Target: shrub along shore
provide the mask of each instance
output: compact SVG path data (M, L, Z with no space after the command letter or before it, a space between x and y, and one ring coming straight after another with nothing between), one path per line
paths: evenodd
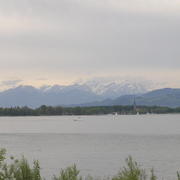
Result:
M65 115L96 115L115 114L161 114L176 113L180 113L180 107L176 108L165 107L157 106L136 106L138 107L130 106L103 106L83 107L71 107L53 106L49 106L43 105L35 109L27 107L16 107L4 108L0 108L0 116L46 116Z
M80 171L77 169L76 165L73 165L64 169L61 169L59 175L53 175L51 179L52 180L157 180L157 176L155 174L153 169L150 170L150 173L147 173L147 171L139 166L137 162L133 161L132 157L128 157L126 160L126 166L122 167L117 174L112 177L102 178L104 179L98 178L94 178L91 176L83 177L80 175ZM20 158L22 159L17 159L13 157L10 157L10 162L6 157L6 150L1 148L0 153L0 180L46 180L46 178L41 176L41 170L40 166L39 161L34 161L33 166L31 166L25 157ZM180 180L180 175L177 171L177 180ZM8 161L9 163L6 162Z

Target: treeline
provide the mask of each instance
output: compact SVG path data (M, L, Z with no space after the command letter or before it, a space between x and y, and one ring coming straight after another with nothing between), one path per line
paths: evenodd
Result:
M77 169L76 165L70 166L64 169L61 169L59 175L55 175L50 178L52 180L157 180L157 176L155 174L153 169L150 170L150 173L148 172L140 166L137 162L133 160L131 156L126 159L126 166L125 166L119 170L119 172L115 175L111 177L97 178L95 178L90 175L83 177L80 175L80 171ZM39 162L40 161L34 161L33 166L31 166L25 157L20 158L22 159L17 159L11 156L9 160L6 157L6 150L1 148L0 153L0 180L46 180L47 178L42 177L41 172L41 168ZM180 175L178 171L177 174L177 180L180 180ZM102 173L102 177L104 176Z
M136 113L143 114L148 114L146 113L152 114L156 114L175 113L180 113L180 107L178 108L174 108L155 106L139 106L135 108L132 106L106 106L86 107L68 107L54 106L56 107L42 105L38 108L35 109L27 107L18 107L4 108L0 108L0 116L34 116L53 115L96 115L115 114L138 114Z

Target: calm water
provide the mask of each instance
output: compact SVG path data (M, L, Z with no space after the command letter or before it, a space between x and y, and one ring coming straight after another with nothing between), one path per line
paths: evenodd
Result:
M109 115L105 116L68 116L46 117L0 117L0 146L7 148L10 155L16 155L18 156L24 154L31 161L34 159L39 159L41 163L42 169L44 176L49 177L53 174L57 174L60 168L76 163L83 175L91 174L95 176L112 175L116 173L120 167L124 165L124 159L130 155L131 155L141 164L148 169L154 167L158 175L168 180L175 179L176 171L180 169L180 115L136 115L114 116Z

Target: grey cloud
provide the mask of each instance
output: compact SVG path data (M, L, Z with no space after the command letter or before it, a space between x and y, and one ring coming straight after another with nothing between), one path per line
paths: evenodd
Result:
M165 11L166 4L161 0L158 2L156 10L152 5L155 1L150 4L153 7L148 11L146 7L143 12L138 6L135 10L131 4L132 0L127 0L130 6L129 10L127 4L124 0L119 1L123 5L115 7L117 0L106 1L102 0L98 3L94 1L85 0L81 1L73 0L54 0L50 1L46 0L13 0L13 4L11 0L4 1L0 0L0 7L2 18L15 18L17 23L16 30L10 29L1 33L0 38L0 47L2 51L0 55L1 69L20 71L40 71L45 70L47 74L61 71L68 73L80 73L93 72L93 73L110 71L113 73L126 69L136 70L141 69L155 69L162 71L165 69L176 70L180 69L180 53L179 49L180 45L180 14L178 14L173 2L169 7L171 11ZM137 3L142 3L147 6L150 1L144 1L136 0ZM163 8L163 14L160 7L160 1ZM18 24L23 19L22 25Z

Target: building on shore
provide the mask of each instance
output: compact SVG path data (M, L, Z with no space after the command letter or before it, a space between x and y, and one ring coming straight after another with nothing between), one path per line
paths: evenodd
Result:
M133 107L133 114L139 114L138 108L137 107L136 98L134 96Z

